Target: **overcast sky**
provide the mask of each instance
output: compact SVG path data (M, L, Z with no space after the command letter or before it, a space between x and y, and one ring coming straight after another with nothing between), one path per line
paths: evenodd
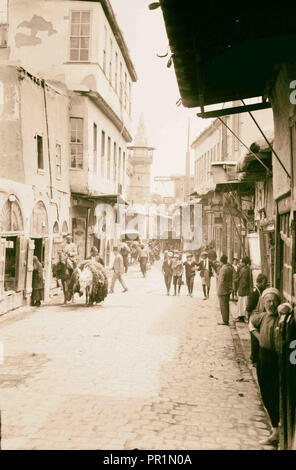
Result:
M176 173L185 173L185 157L187 141L187 129L188 117L191 116L191 142L210 122L196 117L197 109L191 110L181 107L177 107L176 103L180 96L173 66L167 69L166 65L169 57L159 59L156 54L166 54L168 47L168 42L161 9L151 11L147 8L151 0L110 0L116 14L118 22L127 44L138 75L138 82L134 85L133 104L133 114L135 131L141 112L143 112L147 128L148 143L156 148L152 170L152 178L156 176L169 175ZM164 194L164 187L159 184L152 188ZM168 184L166 189L171 193L171 188Z

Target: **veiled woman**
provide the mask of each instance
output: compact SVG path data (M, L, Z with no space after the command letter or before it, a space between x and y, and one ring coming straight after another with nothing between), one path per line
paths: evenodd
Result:
M33 256L33 269L32 284L32 288L31 305L34 306L39 306L41 305L41 301L44 300L44 289L43 272L43 268L37 256Z

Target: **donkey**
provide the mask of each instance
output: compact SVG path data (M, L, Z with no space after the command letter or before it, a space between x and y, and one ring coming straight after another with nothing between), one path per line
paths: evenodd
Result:
M88 266L85 266L82 270L79 268L77 268L79 277L80 293L80 295L84 295L82 294L85 293L86 299L86 304L88 305L92 305L93 303L93 274L91 270Z

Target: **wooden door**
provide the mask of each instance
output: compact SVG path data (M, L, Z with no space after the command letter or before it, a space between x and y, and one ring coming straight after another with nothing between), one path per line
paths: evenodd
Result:
M16 289L18 292L24 290L25 286L26 271L27 251L27 240L24 236L20 236L17 238L16 247L16 257L17 261L16 280Z
M45 238L44 240L43 238L43 249L42 247L43 255L43 260L44 272L47 273L48 268L50 261L49 255L50 249L50 240L49 238Z
M33 264L33 258L34 254L35 244L34 240L30 239L28 240L27 251L27 263L26 276L25 291L25 295L27 296L31 295L32 291L32 284Z

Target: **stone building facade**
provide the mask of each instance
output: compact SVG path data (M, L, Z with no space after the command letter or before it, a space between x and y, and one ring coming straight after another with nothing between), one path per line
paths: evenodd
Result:
M32 263L34 254L38 257L44 267L45 297L47 299L51 283L51 259L55 257L63 239L62 235L69 231L70 205L69 167L68 153L69 123L68 117L69 101L66 87L54 87L19 67L2 65L0 69L0 84L3 95L0 116L0 133L1 137L0 158L0 248L1 252L0 275L0 314L29 302L32 289Z
M132 121L132 87L137 78L125 41L109 1L105 0L91 1L69 0L11 0L8 4L8 23L5 29L6 38L5 47L0 48L0 59L8 64L17 63L32 74L48 81L53 85L62 83L69 91L70 103L67 120L70 126L67 158L69 163L71 198L71 218L69 228L78 247L79 259L83 259L89 255L91 246L96 245L107 262L114 243L117 243L117 227L113 224L108 231L97 233L98 219L102 218L102 211L99 206L106 203L115 213L118 202L125 199L128 180L127 167L127 144L132 141L131 131Z

